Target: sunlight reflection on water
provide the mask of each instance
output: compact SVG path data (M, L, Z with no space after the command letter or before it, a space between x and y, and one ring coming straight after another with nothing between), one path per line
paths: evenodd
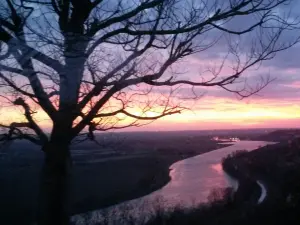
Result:
M223 174L223 171L221 163L217 163L219 164L215 164L211 165L211 168L216 171L220 174Z

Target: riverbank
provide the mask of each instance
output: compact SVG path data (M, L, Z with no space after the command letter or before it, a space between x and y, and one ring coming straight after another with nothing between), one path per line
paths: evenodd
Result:
M142 154L126 155L117 159L113 157L100 163L90 164L81 164L74 172L76 175L74 181L72 214L76 214L94 210L117 204L121 202L141 197L159 189L166 185L170 180L170 166L179 161L214 150L225 147L230 145L219 144L202 138L196 143L187 143L183 140L179 139L170 146L164 148L163 144L156 144L152 143L152 146L156 145L156 151L147 152ZM142 143L145 145L150 145L150 143ZM90 185L83 186L82 183Z
M74 151L73 187L72 194L72 214L82 213L101 208L146 195L164 186L170 180L169 173L169 169L170 165L180 160L207 152L224 146L211 141L207 138L202 136L198 137L196 135L193 139L184 137L174 137L158 139L155 137L156 141L149 138L145 139L131 140L122 143L122 148L115 153L104 157L100 150L96 151L89 147L84 151L79 149ZM0 163L0 179L1 183L0 192L0 224L12 225L19 224L25 225L29 224L33 221L37 201L39 173L42 162L42 157L38 151L34 152L29 149L25 151L23 143L21 150L13 150L14 154L9 157L2 157Z
M257 203L261 193L261 189L259 185L257 183L257 177L252 175L249 170L249 168L247 168L245 164L237 159L238 158L247 154L249 152L245 151L238 151L231 154L230 154L222 160L222 167L225 172L231 177L236 180L238 184L238 188L235 190L234 197L234 201L238 203L249 204L255 205Z
M296 201L299 192L300 182L299 184L300 174L300 155L298 143L296 139L290 142L283 142L278 144L266 146L252 152L238 152L229 156L224 159L222 164L225 171L234 176L239 180L247 179L251 181L252 183L260 180L266 188L267 194L266 202L270 204L277 203L285 203L289 198L289 201Z

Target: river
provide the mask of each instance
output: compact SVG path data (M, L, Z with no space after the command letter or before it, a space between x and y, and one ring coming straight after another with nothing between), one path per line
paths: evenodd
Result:
M161 207L166 210L175 206L180 205L186 207L191 207L200 203L205 203L207 200L209 195L213 189L231 186L235 189L237 188L237 182L222 171L221 160L227 155L238 150L245 150L249 151L257 149L258 147L274 143L261 141L239 141L230 146L211 151L209 152L174 163L170 168L171 181L164 187L148 195L112 206L104 210L96 210L84 215L77 215L72 217L72 220L77 224L85 224L87 219L90 224L96 224L98 220L101 220L101 216L104 212L115 216L109 216L112 218L116 218L117 211L119 212L133 214L138 217L153 210L153 208Z

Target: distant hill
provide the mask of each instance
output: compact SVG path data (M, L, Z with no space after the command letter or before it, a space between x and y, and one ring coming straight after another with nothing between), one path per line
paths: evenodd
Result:
M296 138L300 138L300 129L281 129L263 135L255 138L255 140L271 141L278 142L286 141L295 139Z

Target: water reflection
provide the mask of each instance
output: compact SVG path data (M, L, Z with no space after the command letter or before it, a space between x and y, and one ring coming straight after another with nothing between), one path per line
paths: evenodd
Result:
M219 173L219 174L223 174L224 173L222 167L221 163L217 163L219 164L215 164L211 165L211 168Z
M223 158L234 151L241 150L246 150L250 151L270 143L259 141L242 141L233 143L233 145L203 154L177 162L171 166L171 171L170 175L172 179L165 187L142 198L156 198L161 195L166 201L175 204L180 202L188 206L188 205L196 203L206 202L209 194L212 189L225 187L230 185L234 185L232 180L227 179L220 163Z

